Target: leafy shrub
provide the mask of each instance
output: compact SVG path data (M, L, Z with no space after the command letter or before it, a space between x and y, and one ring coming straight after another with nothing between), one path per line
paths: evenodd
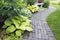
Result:
M32 13L37 12L39 11L39 7L35 5L31 5L33 6L29 6L27 7Z
M49 0L44 0L43 4L44 2L43 7L48 8L50 3Z
M27 0L27 3L31 5L32 5L36 2L38 1L36 0Z

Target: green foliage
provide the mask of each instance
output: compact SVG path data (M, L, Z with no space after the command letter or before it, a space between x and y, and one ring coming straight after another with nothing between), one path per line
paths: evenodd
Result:
M10 19L6 20L5 21L4 23L6 24L3 26L7 26L5 25L9 26L13 24L13 26L14 24L16 28L19 29L21 25L25 26L29 24L30 24L30 20L25 17L21 16L22 17L16 16L14 17L9 20ZM13 23L8 23L8 21L11 22ZM8 24L10 25L7 25Z
M4 15L11 16L15 16L19 14L20 14L20 9L25 8L23 7L27 7L23 4L27 3L22 0L10 0L12 1L8 0L0 0L0 9L1 7L0 11L0 15Z
M44 0L43 4L44 2L43 7L48 8L50 4L49 0Z
M29 6L27 7L32 13L37 12L39 11L39 7L35 5L31 5L33 6Z
M27 0L27 3L31 5L32 5L36 2L38 1L36 0Z
M13 23L8 19L6 20L5 20L4 24L7 26L11 25Z
M6 34L13 33L17 35L15 36L21 36L24 32L23 31L27 30L28 31L32 31L32 28L30 23L31 21L25 17L23 16L19 17L21 16L16 16L14 17L9 19L9 18L5 20L4 24L5 23L3 26L3 28L7 29L6 30ZM8 23L8 22L12 22L13 23ZM8 25L7 26L7 24L8 24ZM21 32L21 30L22 30L22 31Z
M12 40L10 39L12 38L8 37L3 40Z
M15 34L16 32L16 36L21 36L23 31L19 30L16 30Z
M25 22L28 18L27 17L21 16L20 20L23 22Z
M18 23L18 20L12 19L13 24L15 25L18 30L20 28L19 24L20 20Z
M12 25L10 26L6 29L6 33L10 33L15 31L17 29Z
M10 25L6 26L8 25L3 25L2 29L3 28L6 28Z
M26 8L27 7L27 0L0 0L0 15L2 15L2 16L7 16L6 20L4 21L4 24L2 28L4 28L4 30L3 31L5 31L6 34L6 36L8 35L8 37L5 38L3 40L21 40L18 38L21 37L25 30L27 30L27 31L32 31L32 28L30 23L31 22L29 19L32 15L31 11ZM14 35L11 35L13 33ZM25 28L25 29L24 28ZM23 29L24 29L24 30Z
M30 18L32 15L31 11L26 8L22 8L24 9L21 9L21 15L22 15L26 17Z
M14 36L16 35L10 35L12 36L8 36L3 39L4 40L22 40L22 38L20 37Z
M32 31L32 28L27 26L26 27L24 26L22 27L21 25L20 29L23 30Z

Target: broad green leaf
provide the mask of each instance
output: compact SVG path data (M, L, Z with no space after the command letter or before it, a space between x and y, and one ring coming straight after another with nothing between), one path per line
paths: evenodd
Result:
M33 30L32 27L26 27L27 32L28 31L32 31Z
M2 29L3 28L7 28L8 26L7 25L3 25Z
M20 18L22 22L25 22L27 19L27 17L21 16L21 18Z
M13 24L15 25L18 30L20 27L18 22L14 19L12 19Z
M15 19L20 20L21 17L17 16L15 16Z
M16 36L21 36L22 35L22 31L20 30L16 30L15 34L16 32Z
M22 30L32 31L32 27L28 26L21 25L20 28Z
M6 29L6 33L10 33L15 31L17 29L12 25L10 26Z
M22 30L26 30L26 27L23 25L21 25L20 28Z
M12 20L11 22L8 18L7 20L5 20L4 24L8 26L10 26L12 24Z

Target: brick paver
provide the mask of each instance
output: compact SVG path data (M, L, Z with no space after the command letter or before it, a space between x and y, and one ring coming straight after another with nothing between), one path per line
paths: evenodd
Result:
M47 16L52 12L55 11L56 8L55 8L51 6L45 10L41 12L39 12L35 14L32 15L32 20L31 18L32 22L33 30L31 33L26 33L26 35L24 35L24 40L55 40L54 36L48 25L46 21Z

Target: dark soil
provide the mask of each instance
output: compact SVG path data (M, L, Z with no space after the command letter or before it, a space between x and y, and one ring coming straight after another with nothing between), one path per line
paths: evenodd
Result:
M0 38L3 38L5 36L3 32L2 33L3 29L2 27L4 24L4 22L7 17L5 16L0 15Z

